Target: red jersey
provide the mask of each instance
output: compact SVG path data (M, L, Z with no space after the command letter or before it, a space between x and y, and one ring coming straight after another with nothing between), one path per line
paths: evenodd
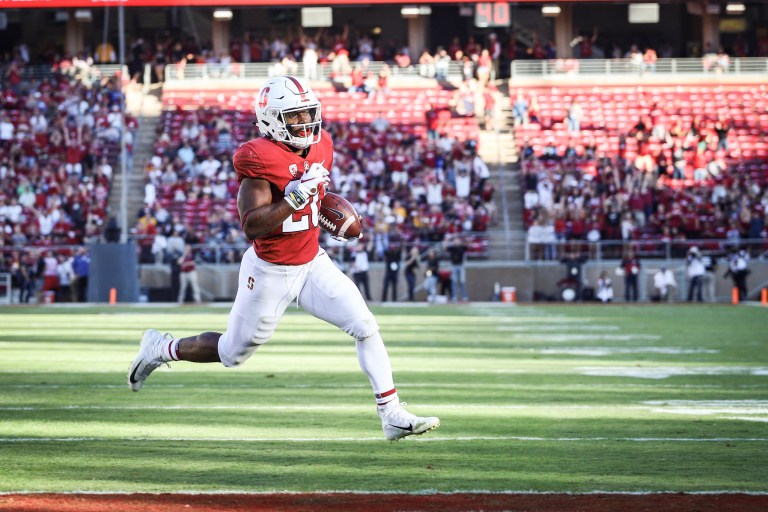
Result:
M288 146L263 137L251 140L243 144L236 152L233 158L233 165L240 183L245 178L264 179L272 185L272 204L283 200L285 189L289 182L300 179L313 163L319 163L329 170L333 166L333 143L328 132L323 129L320 141L309 148L306 158L293 152ZM303 209L297 211L271 232L253 241L254 250L261 259L272 263L284 265L300 265L310 262L317 254L319 250L318 200L325 194L322 190L320 197L310 203Z

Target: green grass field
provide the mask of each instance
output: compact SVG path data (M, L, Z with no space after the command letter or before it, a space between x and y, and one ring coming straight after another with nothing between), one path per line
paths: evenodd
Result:
M399 392L413 413L441 416L442 426L431 434L394 443L384 441L368 382L359 369L352 340L338 330L294 309L285 316L274 338L240 369L180 362L154 373L140 393L131 393L124 382L143 329L152 327L181 336L226 328L226 308L0 308L0 492L35 491L162 492L185 491L540 491L544 492L637 491L768 491L768 309L758 307L577 305L518 306L480 305L374 308L391 356Z

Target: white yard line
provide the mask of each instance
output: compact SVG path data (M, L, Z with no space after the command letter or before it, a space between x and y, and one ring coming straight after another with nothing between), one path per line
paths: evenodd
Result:
M283 438L263 437L163 437L156 437L0 437L0 444L50 442L72 443L87 442L234 442L278 442L301 443L330 442L383 442L382 437L341 437L329 438L307 437L287 437ZM646 437L555 437L551 438L541 437L515 436L477 436L443 437L434 436L430 437L411 438L417 442L462 442L495 441L544 442L636 442L640 443L655 442L681 442L685 443L698 442L711 443L734 442L748 442L763 443L768 442L767 437L749 438L725 437L703 438Z

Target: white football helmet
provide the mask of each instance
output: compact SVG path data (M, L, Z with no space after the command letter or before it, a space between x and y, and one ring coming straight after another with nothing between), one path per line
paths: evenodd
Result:
M263 85L256 103L255 108L258 126L262 133L268 135L275 140L289 145L296 148L303 149L319 142L321 135L321 105L312 89L301 79L291 76L281 76L270 79ZM285 121L285 114L291 112L309 110L312 118L311 123L287 125ZM294 135L296 129L300 134Z

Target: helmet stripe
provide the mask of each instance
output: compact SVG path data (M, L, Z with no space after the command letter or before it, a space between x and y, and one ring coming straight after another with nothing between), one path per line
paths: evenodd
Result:
M301 84L295 77L291 76L286 76L286 78L290 80L294 83L298 90L300 94L305 94L306 92L303 88Z
M293 82L297 89L300 97L300 101L304 102L309 101L309 98L307 97L308 91L305 90L301 84L295 77L291 76L286 76L286 78Z

